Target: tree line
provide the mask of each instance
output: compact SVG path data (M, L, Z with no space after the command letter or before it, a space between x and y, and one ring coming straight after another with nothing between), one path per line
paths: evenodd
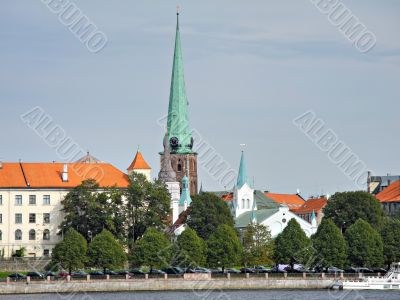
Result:
M64 208L65 218L59 229L64 238L54 249L52 254L53 264L59 264L65 269L71 271L87 266L106 269L122 268L127 263L133 267L147 266L151 268L162 268L170 265L186 267L204 266L225 268L241 265L245 266L301 263L307 266L335 267L356 266L376 267L400 260L400 249L398 239L400 232L400 221L386 217L378 201L368 193L360 192L336 193L329 201L324 210L325 216L316 233L309 239L294 218L290 220L284 231L272 240L270 230L262 225L250 224L240 234L234 227L234 221L227 205L213 193L201 193L195 196L187 214L186 229L174 241L166 231L170 223L170 200L168 192L164 184L158 181L148 182L143 175L134 173L129 178L130 184L126 190L111 188L100 190L97 184L90 180L84 182L69 193L62 202Z

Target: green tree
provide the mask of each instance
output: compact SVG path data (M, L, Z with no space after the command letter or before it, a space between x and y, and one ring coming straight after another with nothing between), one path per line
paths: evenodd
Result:
M354 266L365 267L380 267L383 263L383 244L382 239L377 231L367 222L361 219L359 219L351 226L347 229L345 233L345 237L347 242L348 250L348 257L350 264Z
M347 261L347 255L346 242L340 230L334 223L331 219L322 218L323 219L317 230L316 234L312 236L312 242L313 246L318 254L322 258L319 262L322 267L326 267L335 266L340 268L344 267Z
M134 245L133 250L130 254L129 259L130 263L134 266L140 266L145 265L150 267L150 269L157 268L161 268L169 265L171 258L171 252L172 246L170 241L165 233L154 228L148 228L142 237L136 241Z
M98 183L92 179L83 181L79 186L72 189L61 202L65 216L63 221L60 226L61 231L64 232L71 227L75 229L86 238L87 242L91 240L92 236L96 235L104 229L109 229L112 233L121 230L114 224L113 213L114 206L112 205L107 192L100 192Z
M162 182L157 180L153 183L149 182L144 175L133 172L129 177L130 182L126 192L126 223L128 227L128 238L132 241L131 246L133 245L133 242L140 238L148 228L152 227L160 229L164 229L167 224L170 210L170 197L167 188Z
M69 274L73 271L78 269L83 268L87 260L86 251L87 253L87 242L85 238L79 233L71 228L67 230L62 241L59 242L54 248L52 252L52 265L58 264L64 269L68 270Z
M191 266L197 267L200 266L204 266L206 261L206 245L204 241L197 234L194 230L190 228L186 228L183 233L178 236L176 243L177 248L176 257L176 262L178 265L186 267Z
M108 200L108 208L111 216L109 225L104 228L107 229L113 234L124 247L128 244L128 234L126 224L126 206L123 198L124 194L124 191L118 188L112 187L105 190L104 192L107 196Z
M246 228L243 237L243 260L245 265L260 265L271 264L273 256L274 250L274 245L273 241L271 237L271 233L268 228L262 225L256 224L249 224Z
M379 228L384 220L385 215L380 203L373 195L363 191L352 191L350 192L339 192L333 195L328 202L323 211L326 218L330 218L340 229L344 231L353 224L360 218L370 223L375 228Z
M207 257L208 265L212 267L222 267L223 271L226 267L230 267L240 262L242 257L243 249L241 245L236 232L231 226L224 224L218 226L216 230L212 233L207 241Z
M311 240L307 237L305 233L302 229L297 221L293 217L288 223L284 230L276 237L275 242L275 261L278 263L287 263L292 265L296 262L300 263L305 264L309 258L310 253L311 249Z
M390 267L391 262L396 262L400 261L400 220L392 219L387 218L384 222L381 231L381 235L383 242L384 262Z
M219 225L225 224L231 227L233 227L234 222L232 216L228 207L224 201L219 198L214 194L205 192L197 195L193 197L193 201L190 207L188 215L188 219L187 223L189 227L195 230L200 237L206 240L215 230Z
M93 241L89 244L88 253L89 264L94 267L103 268L104 272L108 269L115 269L123 267L126 260L126 255L122 246L109 231L104 229L103 231L94 237Z

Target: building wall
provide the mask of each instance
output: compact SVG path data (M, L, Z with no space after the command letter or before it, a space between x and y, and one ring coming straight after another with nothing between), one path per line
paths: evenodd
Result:
M297 215L308 222L312 222L311 221L312 212L302 213L296 213L296 211L293 212L297 214ZM323 210L319 210L314 212L316 217L317 223L319 225L321 224L322 220L323 216L324 218Z
M187 164L189 160L189 180L190 194L193 195L197 194L198 189L197 166L197 153L187 154L177 154L171 153L171 163L172 167L176 174L176 178L181 187L182 178L187 174L187 169L188 167ZM160 165L164 164L163 163L164 156L162 153L160 156Z
M305 233L309 237L316 232L317 228L313 226L309 223L295 214L289 211L288 207L280 207L279 211L273 215L260 223L265 226L266 226L270 229L272 238L275 238L278 234L282 232L287 225L290 220L294 218L298 222Z
M10 190L0 189L0 194L2 197L2 204L0 204L0 212L2 219L0 225L0 229L2 233L2 238L0 241L0 250L4 249L5 257L10 257L15 250L25 247L27 256L36 257L44 256L44 252L48 250L50 255L53 248L60 239L57 234L59 225L63 219L63 214L61 210L61 201L68 192L68 190L45 189L14 189ZM22 240L15 240L15 230L22 230ZM50 240L43 240L43 233L46 229L50 231ZM36 205L29 204L29 195L36 195ZM16 224L15 214L22 214L22 224ZM33 229L36 233L35 240L29 240L29 231ZM17 195L22 195L22 205L16 205L15 200ZM50 213L50 223L44 223L44 213ZM50 196L50 204L44 204L43 199L44 194ZM29 214L35 214L36 218L34 223L29 223Z
M384 202L383 201L382 206L387 215L392 216L394 216L400 214L400 202Z
M135 169L134 172L141 174L143 174L150 183L152 181L151 174L151 169Z

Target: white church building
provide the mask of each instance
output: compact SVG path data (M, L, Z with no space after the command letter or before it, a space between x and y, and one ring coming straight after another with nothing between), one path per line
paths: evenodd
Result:
M233 199L229 202L227 202L231 209L232 215L234 216L235 226L239 231L241 231L250 224L260 224L266 226L271 232L273 238L283 231L283 230L291 219L295 219L299 224L308 237L315 233L317 229L317 224L315 216L312 219L310 223L301 218L289 210L289 207L285 205L277 203L270 199L263 193L254 189L247 175L244 153L242 151L238 176L236 185L233 190Z
M278 203L268 197L261 191L254 189L247 175L244 153L242 151L237 182L232 192L232 197L228 199L223 199L230 208L237 229L241 234L249 224L260 224L266 226L271 232L272 239L283 231L291 219L295 219L299 224L307 236L309 237L317 231L317 221L314 213L310 223L289 210L289 206ZM172 168L170 166L169 159L166 159L159 176L165 180L171 195L171 206L173 214L172 223L173 225L170 229L170 233L176 236L180 235L186 227L187 208L191 205L191 200L187 183L189 181L185 175L182 184L182 193L179 195L179 185L175 178ZM165 150L168 158L169 156L168 144ZM219 196L228 194L226 192L220 193L216 192Z

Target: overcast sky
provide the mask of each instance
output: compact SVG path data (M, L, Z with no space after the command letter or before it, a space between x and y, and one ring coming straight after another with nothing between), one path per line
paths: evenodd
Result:
M342 1L352 12L376 37L376 46L367 53L360 53L346 38L309 0L277 1L227 1L182 1L180 22L183 55L191 125L233 168L238 167L242 142L246 144L245 149L249 176L254 179L257 189L294 194L298 188L304 196L354 189L355 185L338 167L293 124L292 120L310 109L377 174L400 174L399 148L400 76L400 1ZM58 154L20 120L20 115L39 105L84 149L88 149L95 156L125 171L134 157L138 143L145 158L153 168L153 176L157 175L159 168L159 152L162 148L163 130L156 121L167 113L174 40L177 1L73 1L108 38L108 45L99 53L91 53L58 19L40 0L7 0L0 3L0 137L1 141L0 156L4 161L60 161ZM206 190L220 190L224 188L205 168L199 166L199 179Z

